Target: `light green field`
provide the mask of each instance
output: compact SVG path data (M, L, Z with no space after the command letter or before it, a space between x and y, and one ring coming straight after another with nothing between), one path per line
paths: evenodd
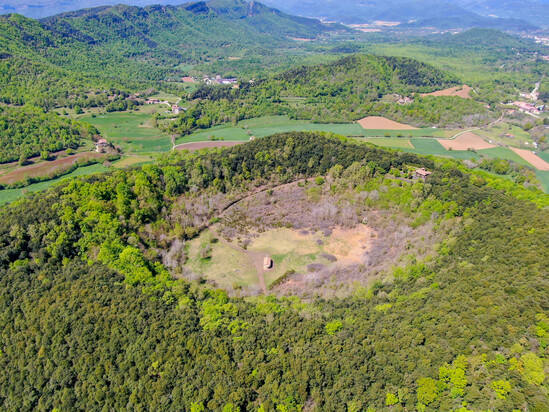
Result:
M33 184L20 189L12 189L0 190L0 204L9 203L22 197L27 193L41 191L61 182L74 177L106 172L109 169L101 164L93 164L93 165L82 167L77 169L71 173L58 178Z
M137 166L153 162L155 157L149 156L126 156L117 161L112 163L112 166L118 169L129 167Z
M188 244L188 259L186 266L194 272L222 287L259 287L259 277L255 263L262 267L263 257L270 256L273 260L274 266L271 270L263 271L266 287L291 270L303 273L309 264L316 263L327 265L331 263L327 258L321 255L325 253L335 256L339 262L357 263L355 259L364 252L362 248L371 237L370 232L364 227L358 227L353 229L335 230L328 238L319 232L315 233L302 234L295 230L283 228L269 230L254 238L245 251L234 244L229 244L221 240L212 243L212 232L206 231ZM211 257L202 260L200 250L207 246L211 247Z
M475 152L469 151L464 151L446 150L436 139L420 138L415 138L410 140L415 149L404 149L404 150L413 152L418 154L439 156L455 158L456 159L477 159L480 157Z
M380 137L378 138L357 138L358 141L371 143L381 147L398 148L405 148L412 149L414 148L408 138L388 138Z
M529 133L525 131L521 128L504 122L495 125L490 128L477 131L475 133L502 144L520 148L527 142L532 146L533 141ZM511 135L514 137L507 136L505 135Z
M189 259L185 265L194 272L200 274L207 279L213 281L220 287L225 288L246 287L255 285L259 282L256 269L246 255L232 248L228 245L222 242L211 243L213 235L208 231L204 231L200 236L189 243L188 252ZM202 259L200 255L200 250L208 244L212 249L210 259Z
M278 133L305 131L314 131L329 132L351 137L419 137L426 136L447 137L454 134L454 131L430 128L411 130L366 130L356 123L313 123L309 121L289 119L287 116L266 116L257 118L240 121L237 126L231 125L227 125L217 126L207 129L195 132L191 135L178 138L176 144L209 140L214 138L226 140L244 141L249 140L250 136L263 137Z
M141 112L114 112L93 116L87 115L81 118L96 127L107 140L121 147L124 152L129 153L145 153L169 151L171 148L171 141L169 136L152 126L152 114Z
M496 148L477 150L478 153L490 158L494 158L505 159L516 163L525 166L532 167L528 162L511 150L507 148L503 147L496 147Z

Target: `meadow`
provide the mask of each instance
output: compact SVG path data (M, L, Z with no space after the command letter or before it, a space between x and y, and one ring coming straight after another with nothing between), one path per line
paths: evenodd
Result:
M152 113L148 112L150 109L145 112L117 112L95 115L86 115L81 118L96 127L107 140L120 147L126 153L142 153L163 152L168 151L172 148L170 136L162 132L153 125ZM165 104L161 109L168 108Z
M12 189L0 190L0 205L17 200L22 197L27 193L45 190L63 181L74 177L91 175L98 173L103 173L109 170L108 168L101 164L94 164L89 166L81 167L72 172L71 173L58 178L29 185L23 188L17 189Z
M257 118L240 121L237 125L222 125L194 132L190 135L180 137L175 140L177 144L219 139L225 140L244 141L249 140L251 136L258 137L265 137L273 134L300 131L314 131L329 132L350 137L448 137L454 134L454 131L430 128L410 130L369 130L363 129L358 123L314 123L304 120L296 120L290 119L286 116L266 116Z

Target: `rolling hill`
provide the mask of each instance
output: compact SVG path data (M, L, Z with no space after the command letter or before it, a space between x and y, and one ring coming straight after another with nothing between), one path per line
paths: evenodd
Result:
M500 179L465 170L455 162L384 150L311 133L292 133L260 139L222 152L173 154L157 164L74 181L0 209L0 404L4 410L214 410L233 411L372 410L473 411L548 410L547 381L549 322L547 295L549 217L547 196ZM264 291L249 290L236 282L235 274L249 264L238 256L257 253L261 258L272 249L275 268L285 264L289 269ZM348 260L338 243L353 242L361 263ZM426 181L409 179L419 166L434 172ZM403 252L403 261L392 260L386 250ZM361 232L369 235L356 239L340 235ZM380 270L374 262L385 262L387 270ZM214 265L223 265L220 273L213 272Z
M0 73L9 73L3 78L1 99L7 102L38 102L45 99L55 100L64 93L56 88L47 91L41 79L46 79L55 85L67 78L75 78L70 95L83 95L78 84L85 88L95 85L98 91L113 88L122 89L139 84L146 86L181 75L180 65L209 61L220 57L282 53L296 44L291 37L314 38L328 34L334 29L315 20L291 16L257 3L249 4L241 0L217 1L200 2L177 6L151 6L143 8L131 6L107 6L65 13L38 21L15 15L0 16L0 42L5 46L0 62ZM43 75L35 76L40 71Z

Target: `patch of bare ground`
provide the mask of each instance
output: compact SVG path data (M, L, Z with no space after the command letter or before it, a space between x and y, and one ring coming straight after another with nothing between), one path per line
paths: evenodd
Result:
M206 141L202 142L198 142L186 143L175 146L175 150L185 150L194 151L206 148L230 147L241 144L247 143L244 141Z
M461 134L454 139L437 139L440 144L447 150L468 150L470 149L475 150L479 150L492 148L496 147L496 146L484 140L483 138L476 134L471 132L466 132Z
M549 171L549 163L544 160L531 151L530 150L514 148L511 147L511 151L512 150L521 157L537 169L541 171Z
M390 130L412 130L417 128L406 124L399 123L395 121L388 119L384 117L376 116L369 116L362 119L357 122L362 128L367 129L379 130L383 129Z
M313 262L304 267L292 267L279 279L273 283L272 292L283 295L298 295L306 297L321 296L327 297L350 295L358 285L365 285L387 273L395 266L408 263L407 255L420 259L432 253L444 230L435 231L431 222L412 228L412 219L393 209L377 210L366 207L363 199L371 195L366 192L354 193L352 197L331 195L325 192L317 196L318 187L310 183L306 186L293 184L254 195L228 209L221 218L218 231L219 235L230 241L236 241L244 247L263 250L272 250L279 254L292 252L311 257L315 244L321 244L323 253L318 254ZM311 251L296 243L296 240L309 240ZM282 227L285 231L283 235L276 234ZM266 237L271 243L265 242Z
M463 86L458 86L437 91L430 93L425 93L421 96L455 96L460 97L465 99L469 99L471 98L470 94L472 90L471 86L465 85L461 85Z

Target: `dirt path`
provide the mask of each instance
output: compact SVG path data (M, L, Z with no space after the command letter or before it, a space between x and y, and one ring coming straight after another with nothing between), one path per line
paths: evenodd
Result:
M478 127L462 131L451 137L445 140L450 140L455 139L460 136L466 133L469 133L475 131L480 130L494 126L502 121L503 121L505 113L503 111L501 115L497 120L496 120L490 123L486 126Z

